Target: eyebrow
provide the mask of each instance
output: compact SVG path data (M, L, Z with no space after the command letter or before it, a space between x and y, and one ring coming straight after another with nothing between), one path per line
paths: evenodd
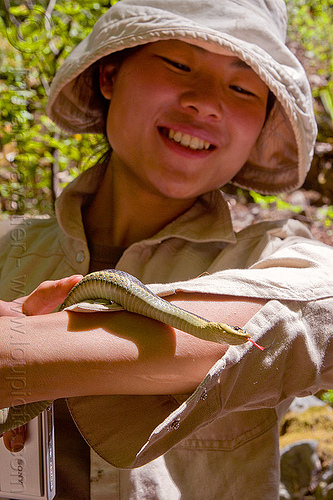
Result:
M241 59L237 59L232 62L232 66L242 69L247 69L252 70L252 68L246 63L242 60Z

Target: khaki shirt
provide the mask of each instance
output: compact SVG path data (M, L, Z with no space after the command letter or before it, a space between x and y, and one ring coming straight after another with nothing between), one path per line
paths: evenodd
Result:
M250 344L230 347L226 354L215 364L194 393L186 396L97 396L82 398L70 398L69 404L79 428L91 447L115 466L111 466L94 454L92 460L92 499L133 500L189 500L254 499L271 500L278 497L279 475L278 419L294 396L304 396L333 386L333 354L330 346L333 330L331 319L333 304L333 249L312 239L307 229L296 221L265 222L251 226L235 235L232 229L228 207L220 191L214 191L199 198L194 206L152 238L134 244L125 251L116 267L134 274L159 294L168 295L178 290L266 298L268 303L246 324L246 329L257 342L268 348L262 352ZM82 174L63 193L57 203L57 219L13 218L1 224L1 299L8 300L27 294L45 279L55 279L75 273L87 274L89 266L89 254L81 218L81 204L95 192L103 178L104 167L98 166Z

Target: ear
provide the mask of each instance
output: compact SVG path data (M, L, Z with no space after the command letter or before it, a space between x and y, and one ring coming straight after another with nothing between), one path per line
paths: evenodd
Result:
M119 68L117 64L108 63L100 66L100 72L99 79L100 89L102 94L106 99L110 100L112 96L113 87L115 79L117 73Z

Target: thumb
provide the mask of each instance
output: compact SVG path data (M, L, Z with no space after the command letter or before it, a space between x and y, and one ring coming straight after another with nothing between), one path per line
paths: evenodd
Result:
M27 430L27 426L26 424L24 425L19 427L13 430L4 433L3 438L5 447L10 451L14 453L22 450L24 446L25 441L26 441Z
M26 315L37 315L50 313L62 303L74 285L82 279L82 275L72 275L72 276L52 281L44 281L26 298L22 306L22 312Z

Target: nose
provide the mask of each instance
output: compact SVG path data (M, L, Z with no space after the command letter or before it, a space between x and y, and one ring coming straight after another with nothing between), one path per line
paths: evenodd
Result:
M180 98L180 104L182 108L187 110L201 118L205 119L218 120L222 117L222 104L219 93L218 93L213 82L207 82L198 81L194 87L183 92Z

